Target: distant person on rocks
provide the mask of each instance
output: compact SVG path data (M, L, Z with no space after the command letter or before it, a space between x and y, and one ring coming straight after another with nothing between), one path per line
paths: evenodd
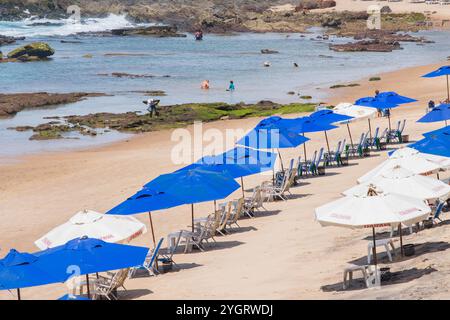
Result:
M151 116L152 118L154 113L157 116L159 116L159 111L158 113L157 107L160 102L160 100L152 99L148 99L147 102L147 110L150 114L150 118Z
M233 80L231 80L229 84L229 88L226 90L231 92L235 91L235 85Z

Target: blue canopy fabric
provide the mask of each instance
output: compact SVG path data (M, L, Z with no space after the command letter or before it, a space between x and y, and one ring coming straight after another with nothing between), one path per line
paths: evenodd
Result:
M59 300L92 300L87 297L82 296L78 295L71 295L67 294L59 298L57 299Z
M450 66L443 66L439 68L438 69L431 72L422 76L422 77L427 78L433 78L437 77L446 76L447 80L447 98L450 102L450 89L449 80L450 70Z
M184 204L190 204L221 199L225 198L239 188L241 187L234 179L234 178L227 174L208 171L198 168L194 169L183 170L167 174L161 175L148 183L143 187L167 193L183 199Z
M398 93L391 91L387 91L389 92L382 92L376 95L376 99L384 103L391 104L395 104L399 105L404 104L415 102L417 102L417 100L415 99L400 95Z
M69 272L73 272L73 274L68 274L67 278L73 275L85 275L94 273L127 268L139 265L144 261L149 249L144 247L140 247L113 243L108 243L98 239L94 239L86 237L82 237L68 241L66 244L35 253L37 257L44 259L51 263L59 269Z
M216 156L208 156L204 157L195 163L187 166L177 171L193 169L199 168L200 169L219 173L223 172L234 178L238 178L259 173L270 170L272 169L275 163L277 155L275 153L241 147L237 147L226 152Z
M356 105L373 108L384 110L385 109L389 109L393 108L398 107L398 104L390 102L380 100L376 98L372 97L365 97L357 100L356 100L354 104Z
M4 258L0 260L0 290L15 289L44 285L54 283L63 282L67 280L68 276L64 268L58 271L52 263L48 259L42 258L32 254L19 252L12 248L9 253Z
M442 121L446 121L450 119L450 104L440 104L434 108L424 116L417 121L417 122L424 123L437 122Z
M305 117L301 117L293 119L292 118L291 130L301 134L316 132L326 131L338 128L338 127L333 125L329 123L316 121L316 119L306 116Z
M118 205L107 212L107 214L122 215L129 215L142 213L166 209L182 205L186 203L186 199L184 199L173 194L170 194L163 191L158 191L147 188L144 188Z
M334 112L331 110L319 110L309 115L310 118L314 121L320 123L330 124L338 122L347 121L353 119L354 117L338 114Z
M275 126L271 128L269 127L258 128L258 125L237 142L238 145L244 146L248 148L261 149L294 148L304 143L309 140L309 139L300 135L296 132L283 128L275 127Z
M407 147L413 148L417 150L422 153L426 153L446 157L450 157L450 139L444 140L435 136L430 136L411 144Z
M450 75L450 66L443 66L439 68L438 69L431 72L422 76L422 77L429 78L439 77L441 76Z
M426 137L435 135L436 136L450 137L450 125L449 125L442 128L432 131L423 134L423 136L425 136Z

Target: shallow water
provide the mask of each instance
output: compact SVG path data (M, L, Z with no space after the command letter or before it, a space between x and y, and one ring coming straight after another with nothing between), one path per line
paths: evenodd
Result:
M16 63L0 64L0 92L36 92L40 91L55 92L103 92L114 96L94 98L57 108L21 112L14 118L0 121L0 157L65 148L80 147L113 141L124 137L124 135L112 132L94 137L82 137L78 140L44 141L27 141L32 132L20 133L6 129L12 126L37 124L47 122L43 117L108 111L117 112L144 110L146 106L142 102L146 97L135 91L156 90L165 90L168 96L161 97L161 105L191 102L256 102L260 100L270 100L280 102L290 102L301 101L297 95L291 96L287 92L294 91L303 95L312 95L315 102L325 98L318 90L339 82L353 82L362 77L405 67L442 61L449 54L450 38L445 32L422 32L420 34L437 43L420 46L413 43L403 43L404 50L398 50L391 53L338 53L328 50L329 43L347 42L348 39L331 38L327 41L312 40L321 32L316 29L303 37L299 34L243 34L231 36L206 35L204 41L194 41L191 35L185 38L107 37L81 36L67 36L67 26L59 36L55 36L57 27L39 27L27 41L45 41L55 48L56 52L51 61L36 63ZM27 34L31 29L0 22L0 34ZM123 72L135 74L149 74L155 77L132 79L99 75L114 72ZM205 79L210 79L211 89L206 91L200 89L200 82ZM280 54L262 55L260 50L266 48L278 50ZM230 79L236 83L236 91L232 93L226 91ZM130 53L134 56L106 56L111 53ZM82 43L61 43L62 39L79 41ZM3 52L7 52L17 45L1 47ZM272 66L267 68L262 65L269 60ZM121 27L124 21L110 25ZM86 54L91 54L94 58L82 58ZM300 64L299 68L292 67L294 62Z

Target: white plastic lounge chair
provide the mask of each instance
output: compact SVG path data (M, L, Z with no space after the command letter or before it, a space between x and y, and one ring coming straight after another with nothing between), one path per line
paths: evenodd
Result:
M284 194L287 193L291 194L289 190L292 184L294 183L295 175L294 171L289 171L288 170L284 176L283 184L280 187L271 185L262 185L262 187L267 194L269 199L273 199L278 198L282 199L283 201L287 201L287 196Z
M387 255L390 261L392 262L392 255L395 255L395 249L394 245L393 240L389 238L390 239L384 239L376 240L375 243L377 247L381 246L385 247ZM368 242L368 254L367 259L369 265L371 263L373 248L373 241L369 241L371 242ZM389 246L392 248L392 254L391 254Z

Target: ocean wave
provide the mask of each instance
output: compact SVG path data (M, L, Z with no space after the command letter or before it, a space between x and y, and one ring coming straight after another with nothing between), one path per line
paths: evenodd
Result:
M145 26L151 24L135 24L127 20L126 15L119 15L111 14L107 17L103 18L90 18L82 19L81 22L75 22L71 19L63 19L59 20L51 19L40 19L36 17L31 17L18 22L14 22L0 21L0 34L8 36L20 37L57 36L67 36L82 33L99 32L108 31L114 29L139 26Z

